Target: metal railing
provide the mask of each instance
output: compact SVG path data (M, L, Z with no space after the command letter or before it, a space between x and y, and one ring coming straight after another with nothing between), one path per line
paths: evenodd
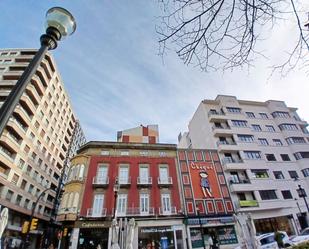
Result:
M152 183L152 177L137 177L137 184L140 185L151 185Z
M97 176L93 178L93 185L108 185L109 183L109 178L107 177L97 177Z
M158 177L158 185L171 185L173 184L172 179L172 177Z
M167 209L160 207L159 210L159 215L173 215L177 214L177 210L175 206L171 206L173 207L170 207Z
M106 217L107 210L106 208L102 208L102 210L99 210L95 212L93 212L93 208L88 208L87 211L87 217Z

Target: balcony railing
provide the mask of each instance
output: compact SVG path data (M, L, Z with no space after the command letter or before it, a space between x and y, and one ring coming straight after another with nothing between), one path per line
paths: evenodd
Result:
M223 164L234 163L243 163L243 160L241 159L235 159L230 157L226 157L224 158L223 159Z
M259 205L258 206L258 201L254 200L241 200L239 201L239 205L241 208L248 207L258 207Z
M89 208L88 210L87 208L87 217L106 217L106 210L107 212L106 208L104 208L101 210L99 210L95 212L94 213L93 208Z
M177 210L175 206L171 207L169 209L165 209L161 207L159 209L159 215L173 215L177 214Z
M239 180L232 178L229 180L230 184L250 184L251 183L249 179L237 179Z
M137 177L137 185L145 185L143 186L151 185L152 183L152 177Z
M131 177L126 177L128 178L118 178L119 185L122 186L126 186L131 184Z
M148 209L146 208L143 209L139 207L130 207L132 208L128 208L126 214L128 216L145 216L154 215L154 208L152 207L148 207Z
M158 185L171 185L173 184L172 179L172 177L158 177Z
M109 178L107 177L94 177L93 180L93 185L98 186L107 186L109 183Z
M213 115L225 115L225 113L221 111L215 111L217 112L211 111L208 112L208 117L212 116Z
M236 145L236 143L232 141L231 142L225 141L217 141L217 146L224 145Z

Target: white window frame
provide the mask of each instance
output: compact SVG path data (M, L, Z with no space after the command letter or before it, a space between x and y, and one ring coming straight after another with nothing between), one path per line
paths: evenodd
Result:
M141 193L140 196L140 214L149 214L149 205L150 201L149 194L147 193Z
M98 217L102 216L103 209L104 203L104 194L95 194L93 199L92 212L92 217Z
M119 184L125 184L129 183L129 165L120 165L119 167L119 171L118 178ZM126 171L124 170L125 168L126 170Z
M117 199L116 212L116 216L122 216L126 215L127 207L127 194L118 194Z
M161 200L162 214L171 214L172 207L171 206L171 198L170 194L164 193L165 194L161 194Z

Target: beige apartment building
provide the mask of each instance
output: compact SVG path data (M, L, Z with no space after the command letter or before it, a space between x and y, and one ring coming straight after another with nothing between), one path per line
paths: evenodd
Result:
M188 126L189 131L179 136L179 148L214 149L218 151L229 186L236 213L250 214L254 221L255 228L257 233L262 233L279 230L286 231L291 234L297 233L306 226L308 211L303 198L299 197L297 190L299 185L309 194L309 163L309 135L306 128L307 122L299 118L295 108L287 107L284 102L271 100L263 102L240 100L233 96L218 95L215 100L202 100Z
M9 208L9 220L5 235L15 240L17 247L20 242L22 225L24 221L28 220L38 196L46 189L56 190L64 165L67 156L74 154L74 150L85 142L85 137L77 121L54 60L48 52L21 98L0 139L0 205L4 206ZM0 50L0 106L2 104L36 52L35 50L21 49L10 49L8 50ZM35 210L35 217L39 219L38 224L38 229L31 232L32 248L38 248L43 232L43 228L48 227L55 197L55 191L47 191L40 200Z

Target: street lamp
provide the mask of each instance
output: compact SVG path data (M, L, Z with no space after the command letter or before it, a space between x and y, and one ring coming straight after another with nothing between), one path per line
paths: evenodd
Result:
M116 219L116 212L117 206L116 208L117 202L117 198L120 187L118 180L118 178L116 178L115 181L114 188L113 186L114 196L114 206L113 219Z
M206 249L206 247L204 239L204 233L202 224L201 220L200 211L198 206L196 206L196 209L199 221L201 236L202 238L203 248Z
M305 191L306 190L302 188L301 185L298 185L298 189L296 189L297 192L300 198L303 198L307 208L308 212L309 212L309 207L306 199L307 195Z
M62 40L68 36L74 33L76 29L76 23L74 18L70 12L63 8L59 7L53 7L47 11L46 16L46 33L40 36L40 40L41 46L17 82L12 89L10 93L3 104L0 109L0 137L6 125L27 86L32 78L48 50L52 50L56 48L58 41Z

